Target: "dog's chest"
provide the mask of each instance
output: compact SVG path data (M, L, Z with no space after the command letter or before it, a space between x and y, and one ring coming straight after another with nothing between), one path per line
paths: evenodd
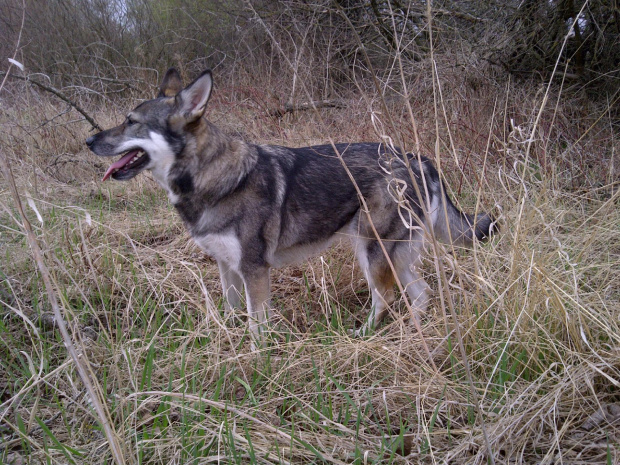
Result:
M208 254L219 262L224 262L234 269L239 269L239 265L241 261L242 251L240 242L234 233L231 232L227 233L219 233L207 234L200 236L194 238L195 242Z

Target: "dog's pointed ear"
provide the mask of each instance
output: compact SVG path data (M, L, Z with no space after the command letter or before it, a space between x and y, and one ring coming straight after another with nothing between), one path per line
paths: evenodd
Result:
M176 96L177 107L180 114L185 118L188 123L195 121L200 118L204 114L211 92L213 84L212 75L210 70L206 70L197 78Z
M182 90L183 86L181 77L179 73L174 67L168 69L161 83L159 92L158 97L174 97Z

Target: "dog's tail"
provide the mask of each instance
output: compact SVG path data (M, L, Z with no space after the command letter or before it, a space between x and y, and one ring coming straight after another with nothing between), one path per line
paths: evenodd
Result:
M447 244L452 244L460 246L472 246L474 239L482 241L486 240L497 231L497 226L493 217L485 212L476 216L465 213L459 210L445 193L444 199L437 211L432 215L435 219L433 226L438 238Z

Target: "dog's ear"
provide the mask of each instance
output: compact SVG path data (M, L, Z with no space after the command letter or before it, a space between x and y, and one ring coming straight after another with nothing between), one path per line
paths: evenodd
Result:
M206 70L197 78L176 96L177 107L180 114L185 118L188 123L195 121L200 118L204 114L211 92L213 84L212 75L210 70Z
M158 97L173 97L177 95L183 88L182 81L181 77L178 71L174 68L169 68L164 76L164 77L160 86Z

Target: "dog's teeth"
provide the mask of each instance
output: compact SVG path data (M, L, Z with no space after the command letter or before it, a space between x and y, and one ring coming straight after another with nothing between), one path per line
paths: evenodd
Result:
M133 157L129 163L130 164L134 163L136 161L144 155L145 153L144 151L140 151Z
M133 157L127 165L132 164L134 163L144 155L144 152L140 152L140 153Z

